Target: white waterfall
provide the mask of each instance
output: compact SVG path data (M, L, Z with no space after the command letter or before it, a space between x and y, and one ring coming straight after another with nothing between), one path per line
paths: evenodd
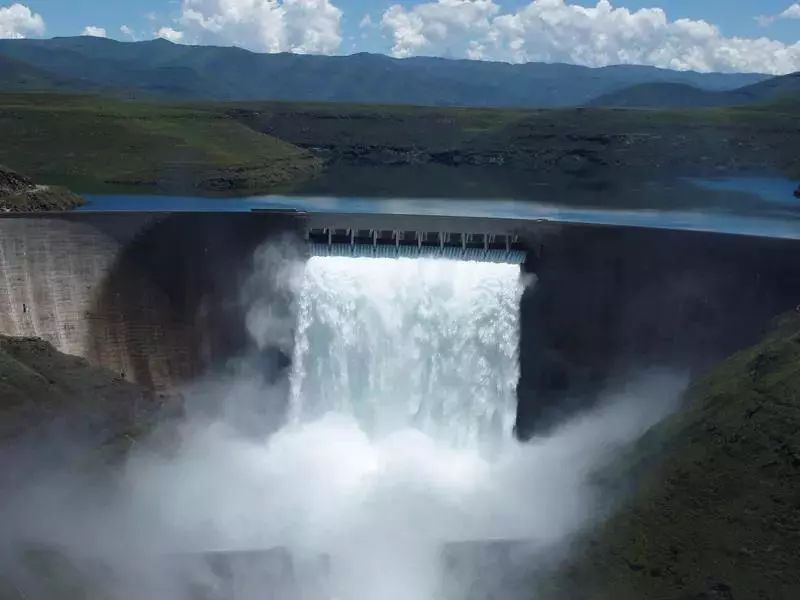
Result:
M515 421L519 334L519 305L523 288L518 265L446 260L314 257L306 265L298 300L298 317L293 364L290 418L294 423L308 421L331 412L354 418L368 435L379 436L403 429L414 428L450 445L469 447L510 436Z

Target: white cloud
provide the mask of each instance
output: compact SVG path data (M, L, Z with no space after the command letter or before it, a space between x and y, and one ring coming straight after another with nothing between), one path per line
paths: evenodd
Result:
M120 32L121 32L123 36L133 41L137 41L138 37L134 30L130 27L126 25L122 25L120 28Z
M766 27L778 20L787 19L800 19L800 3L794 3L785 10L777 15L760 15L754 18L760 26Z
M288 51L300 53L332 53L337 51L342 41L340 26L342 12L329 0L183 0L180 22L188 38L201 43L231 44L258 51L277 52Z
M27 6L17 3L5 7L0 7L0 38L24 38L31 35L43 35L45 31L45 23L42 17L38 14L32 12Z
M800 3L795 3L792 5L779 15L779 18L784 19L800 19Z
M156 37L165 39L171 42L175 43L179 43L183 41L184 37L184 33L169 27L162 27L156 32Z
M363 29L374 28L375 24L370 14L365 14L359 23L359 28Z
M500 8L493 0L438 0L409 7L394 5L383 13L381 25L392 41L392 54L399 57L415 55L450 55L515 62L539 61L576 63L591 66L636 63L682 70L713 71L748 71L784 73L800 70L800 42L792 45L765 38L725 37L716 26L701 20L682 19L671 21L661 8L647 8L634 11L613 6L608 0L600 0L594 7L585 7L562 0L534 0L516 12L501 13Z
M84 28L81 35L87 36L107 38L107 32L105 28L90 25Z

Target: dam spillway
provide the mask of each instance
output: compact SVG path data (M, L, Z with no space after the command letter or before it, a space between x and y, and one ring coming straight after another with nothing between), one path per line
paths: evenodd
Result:
M700 369L742 345L773 316L796 306L800 294L795 242L681 232L564 226L548 232L527 231L522 224L459 222L459 231L516 230L530 251L524 264L343 257L310 257L302 232L308 221L327 221L333 230L369 229L369 216L277 219L275 215L44 215L0 220L0 334L37 335L147 387L194 389L217 375L209 369L247 356L257 368L257 386L238 380L224 407L252 423L277 413L287 419L266 443L258 426L230 439L229 428L201 430L177 461L156 464L147 481L160 486L130 485L163 520L137 522L134 532L153 525L156 541L198 532L198 547L219 552L221 579L231 579L231 591L206 598L262 598L273 572L264 566L259 549L300 548L294 568L283 557L269 562L304 576L304 557L322 555L321 594L291 598L516 598L493 588L519 579L529 597L529 558L539 545L571 531L590 510L580 502L586 491L576 474L588 472L630 409L649 418L659 418L651 396L666 383L655 378L635 394L625 412L607 415L611 429L579 427L554 435L547 409L557 413L556 424L591 407L595 394L617 373L653 365ZM287 345L254 347L242 322L255 297L267 302L269 323L289 332ZM441 231L442 220L379 218L372 231L404 232L401 242L422 243L405 231ZM303 267L291 294L270 281L295 260ZM120 538L121 549L116 567L129 568L132 545ZM83 557L87 540L81 519L62 519L75 525ZM513 427L536 439L525 449L512 438ZM255 274L258 285L242 295L242 284ZM136 565L134 590L146 583ZM274 402L279 412L252 410ZM147 543L149 558L164 549ZM442 579L456 589L439 593ZM258 262L266 248L272 261ZM521 287L535 273L536 285ZM297 313L284 306L297 301Z
M298 293L297 320L291 378L290 419L297 422L333 411L356 419L365 430L376 435L412 427L454 445L468 446L511 438L516 418L516 387L519 376L519 309L524 286L518 265L441 259L312 257L305 265Z
M249 341L242 323L241 283L251 270L255 252L264 242L289 239L303 259L309 255L307 234L315 230L406 232L478 232L516 237L528 252L520 271L538 276L536 287L526 290L520 303L518 423L523 435L547 420L548 406L557 412L564 399L580 398L629 365L653 364L702 369L755 339L773 316L796 307L800 294L795 241L708 233L534 222L509 219L324 213L295 214L255 213L115 213L4 215L0 222L0 335L42 337L58 350L74 354L156 390L169 390L197 379L213 367L240 353ZM287 368L294 354L290 343L271 354L271 372ZM258 292L266 297L280 293L268 286Z
M414 231L367 229L350 229L324 227L307 230L306 239L312 256L364 257L381 258L425 258L517 264L525 262L527 251L519 236L511 233L479 233L440 231Z

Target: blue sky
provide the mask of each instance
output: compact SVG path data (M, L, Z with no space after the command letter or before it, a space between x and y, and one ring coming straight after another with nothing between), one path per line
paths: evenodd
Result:
M136 30L146 30L152 25L147 15L157 15L164 24L180 14L180 2L176 0L29 0L21 2L43 16L47 24L47 34L53 36L77 35L88 25L96 25L116 34L122 25L127 25ZM759 27L754 18L759 15L777 15L792 3L787 0L666 0L661 2L650 0L617 0L614 5L637 9L649 7L662 7L672 19L685 18L704 19L719 26L726 35L751 37L764 35L787 42L800 41L800 21L777 21L768 28ZM413 5L419 3L411 0L341 0L335 4L343 10L343 36L348 37L357 36L359 22L366 13L379 17L392 4ZM527 0L500 0L496 3L505 9L513 10L528 4ZM593 6L597 2L576 0L574 4ZM10 6L13 2L0 2L0 6Z
M597 0L55 0L0 0L0 35L8 37L80 35L88 25L99 28L91 31L118 39L149 39L159 35L181 43L214 43L240 46L258 51L290 51L346 54L357 51L385 52L399 57L419 54L457 56L519 62L530 60L561 60L593 65L620 62L636 62L702 70L759 70L773 72L800 70L800 3L793 0L599 0L607 5L600 8ZM44 27L3 24L3 10L23 6L43 21ZM649 10L656 8L665 11L666 23ZM702 20L716 27L714 31L703 28ZM368 13L372 22L365 27L362 20ZM580 6L590 9L589 13L580 12ZM748 43L732 41L744 37Z

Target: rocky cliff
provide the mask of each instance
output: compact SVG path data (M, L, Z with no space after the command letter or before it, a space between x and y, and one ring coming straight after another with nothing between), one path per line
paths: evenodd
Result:
M72 209L82 205L85 201L79 196L62 187L53 186L37 185L30 179L0 164L0 212L23 212L60 211Z

